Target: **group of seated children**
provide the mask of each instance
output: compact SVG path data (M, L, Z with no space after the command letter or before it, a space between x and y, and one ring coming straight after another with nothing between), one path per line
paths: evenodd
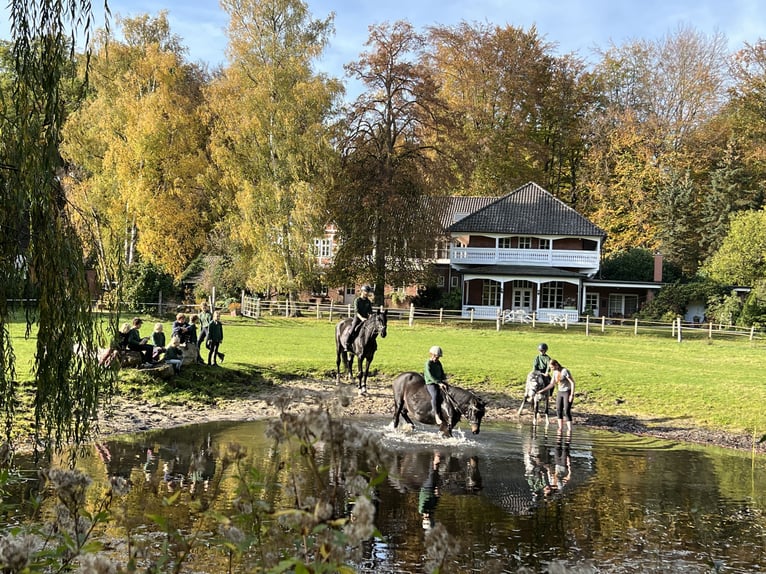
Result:
M223 337L220 325L220 316L217 310L214 317L209 311L207 303L203 303L201 313L192 315L189 321L184 313L178 313L172 327L170 345L166 345L166 339L162 323L156 323L151 337L141 337L139 331L143 321L136 316L131 323L124 323L120 329L119 344L120 349L127 349L141 353L144 367L156 364L163 354L165 363L171 364L176 372L180 372L183 356L183 351L190 343L195 345L197 349L196 362L204 364L199 352L200 347L207 337L210 354L223 360L224 355L218 351L218 346ZM197 327L201 326L201 332L198 338ZM211 334L210 327L212 323L216 323ZM211 364L209 355L207 364Z

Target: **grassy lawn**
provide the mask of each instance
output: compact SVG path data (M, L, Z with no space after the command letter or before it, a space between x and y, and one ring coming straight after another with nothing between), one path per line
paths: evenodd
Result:
M766 401L765 385L751 378L766 350L763 342L691 339L679 343L670 337L627 333L594 333L590 336L556 327L520 325L507 326L497 333L492 322L443 325L421 321L410 327L406 320L391 320L386 339L380 339L372 370L386 378L407 370L422 371L430 345L439 344L444 350L444 367L452 382L487 394L502 393L521 399L524 381L542 340L550 346L549 354L571 370L577 383L576 411L624 415L662 420L683 418L701 427L761 434L766 431L761 405ZM222 369L188 369L171 384L148 381L136 371L122 371L120 391L166 401L205 401L215 396L236 396L252 385L298 376L330 381L335 372L334 320L309 318L292 319L266 318L256 321L225 316L222 350L227 355ZM17 322L11 332L18 361L17 375L20 380L29 380L35 337L25 338L23 325ZM146 316L141 335L148 336L157 320ZM171 321L164 321L165 332L169 334Z

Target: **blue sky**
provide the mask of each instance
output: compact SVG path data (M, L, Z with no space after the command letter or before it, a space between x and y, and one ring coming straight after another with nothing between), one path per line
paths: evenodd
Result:
M766 1L758 0L307 0L313 17L322 18L334 11L336 32L320 65L320 69L338 77L343 77L342 65L357 58L364 47L369 25L406 18L418 29L434 24L451 25L464 21L518 26L527 29L534 24L546 40L557 45L559 53L576 52L587 59L595 48L606 48L611 41L618 45L632 39L657 39L683 25L690 25L706 35L721 31L728 38L730 50L738 49L744 42L753 43L766 34ZM168 10L172 31L180 36L189 50L190 59L216 65L225 62L226 16L215 0L109 0L112 15L132 16L144 13L153 14L162 9ZM5 1L0 12L0 37L8 37L8 13Z

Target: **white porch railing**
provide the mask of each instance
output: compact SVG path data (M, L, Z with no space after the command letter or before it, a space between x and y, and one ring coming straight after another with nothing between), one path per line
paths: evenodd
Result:
M577 310L567 309L561 309L541 308L534 312L535 321L562 325L575 323L579 322L579 314ZM462 308L462 317L487 320L496 320L498 316L498 312L501 311L499 307L493 306L464 305ZM506 322L531 322L533 314L517 310L502 310L502 316Z
M541 308L536 311L536 317L538 321L549 323L562 325L565 324L577 323L579 320L579 315L578 310Z
M599 253L595 251L564 250L526 249L496 248L475 248L451 246L450 257L451 262L455 264L498 264L559 267L594 268L599 266Z

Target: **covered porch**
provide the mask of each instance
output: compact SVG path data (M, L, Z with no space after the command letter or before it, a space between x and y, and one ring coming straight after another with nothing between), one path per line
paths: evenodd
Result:
M575 272L557 269L546 269L504 266L491 266L461 269L462 279L462 316L468 318L495 320L500 316L505 322L530 322L533 313L535 321L551 323L574 323L579 321L583 290L583 281L587 277Z

